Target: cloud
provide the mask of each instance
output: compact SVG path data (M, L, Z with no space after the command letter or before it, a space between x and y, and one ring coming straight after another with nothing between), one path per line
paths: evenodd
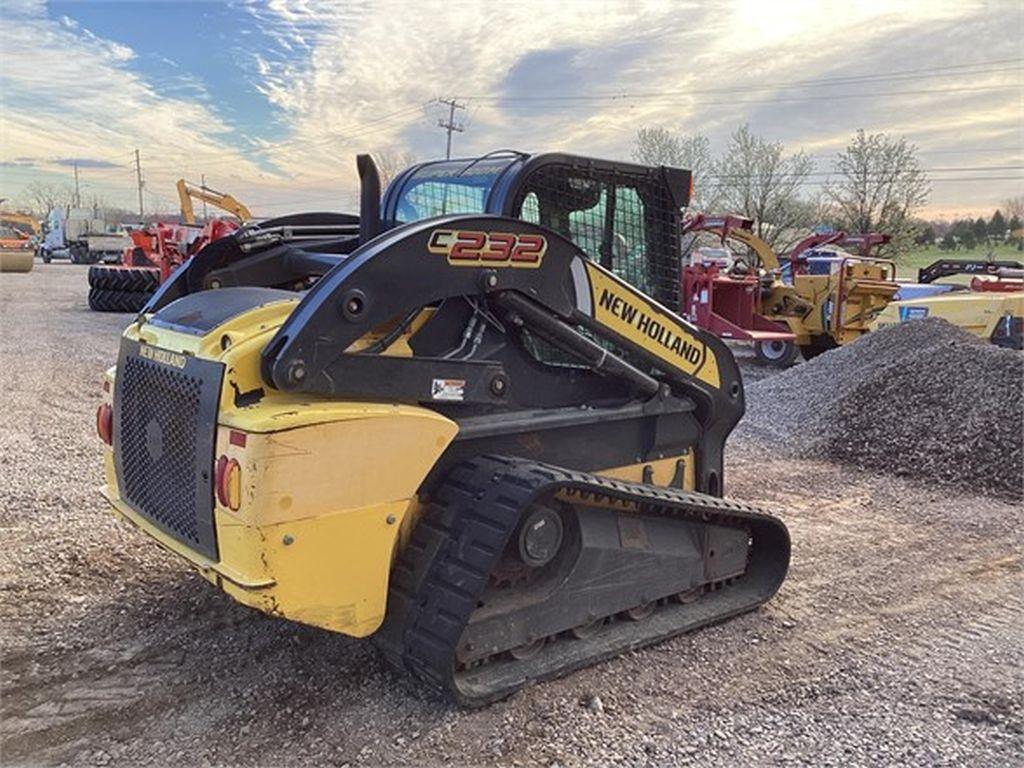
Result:
M739 1L726 8L653 2L621 4L565 3L484 5L448 2L345 4L310 2L249 7L280 46L262 54L254 68L255 86L286 114L293 134L288 142L263 147L279 168L319 168L354 183L347 165L353 152L402 144L422 156L436 155L444 141L436 120L447 116L439 106L417 107L439 95L463 97L469 112L459 112L468 129L456 137L458 152L472 155L508 145L532 151L558 149L627 158L636 128L649 123L708 136L721 149L734 127L748 121L756 132L817 153L823 168L859 127L905 133L925 150L950 151L975 137L1020 145L1019 62L1014 95L1013 72L957 71L885 80L886 73L1017 56L1021 26L986 10L951 2L796 2L784 4ZM934 199L947 206L960 191L938 184ZM844 78L834 82L795 86L810 79ZM967 153L953 159L968 166L978 160ZM881 80L863 80L864 73L881 73Z
M49 20L42 5L28 2L5 8L5 23L0 26L0 99L0 160L16 156L32 159L0 173L5 195L35 178L69 179L67 169L77 159L91 189L127 206L134 196L133 169L135 147L141 151L148 203L174 208L173 182L179 177L197 177L205 171L225 182L245 179L245 184L281 184L262 160L231 141L232 128L211 104L203 81L190 76L176 76L152 83L132 69L135 53L125 45L101 38L70 19Z
M90 168L115 168L122 167L125 165L110 162L105 160L90 158L59 158L52 160L52 163L59 166L68 167L77 167L85 169Z
M207 174L262 213L280 213L294 207L338 207L355 193L354 153L387 147L408 148L423 159L443 152L444 135L436 123L448 115L435 98L457 96L468 108L456 115L467 129L455 137L456 153L472 155L504 147L627 158L636 129L647 124L708 135L719 150L736 126L747 121L757 133L815 153L821 171L857 128L905 134L920 146L925 165L974 166L1020 162L1022 113L1019 41L1023 33L1021 15L945 0L906 2L799 0L784 4L745 0L722 5L651 2L470 3L463 0L246 2L239 6L258 35L239 36L231 49L240 76L273 110L264 130L237 131L197 76L148 81L136 72L137 53L119 42L101 39L71 19L49 20L40 2L7 2L22 17L0 27L1 156L45 158L40 169L64 170L53 158L85 157L112 165L90 169L125 187L132 148L140 147L149 190L169 189L174 177ZM1013 181L971 186L970 201L988 205L1020 188ZM953 184L937 185L932 204L939 209L961 205L967 193ZM943 72L939 68L964 62L1006 60L1009 64ZM1005 157L991 153L998 146L1011 147Z

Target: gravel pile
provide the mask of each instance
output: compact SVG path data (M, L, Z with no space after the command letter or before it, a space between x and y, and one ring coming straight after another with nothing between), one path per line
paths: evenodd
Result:
M889 471L900 476L928 480L1013 498L1024 498L1024 357L1020 353L995 347L939 319L926 319L889 327L748 387L748 412L739 434L765 442L784 454L805 457L828 457L861 467Z

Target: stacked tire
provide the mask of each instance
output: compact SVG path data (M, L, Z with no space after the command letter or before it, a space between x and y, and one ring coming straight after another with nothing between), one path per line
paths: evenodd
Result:
M159 286L160 274L158 269L95 265L90 267L88 276L90 289L89 294L89 306L93 311L133 313L139 312Z

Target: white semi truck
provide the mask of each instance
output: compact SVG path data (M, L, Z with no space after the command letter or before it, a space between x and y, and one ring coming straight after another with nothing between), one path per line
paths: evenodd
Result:
M103 219L95 215L95 211L87 208L72 208L65 213L64 209L56 208L49 212L45 226L45 234L39 248L39 254L43 261L48 263L55 258L67 258L74 263L87 264L120 261L125 249L131 246L131 238L126 232L112 231Z

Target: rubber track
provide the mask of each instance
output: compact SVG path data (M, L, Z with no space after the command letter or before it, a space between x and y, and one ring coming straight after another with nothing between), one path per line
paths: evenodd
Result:
M620 501L639 503L644 513L665 514L711 524L768 526L776 534L778 552L769 554L773 561L766 570L768 581L753 603L700 623L705 624L752 609L768 600L782 582L789 562L789 539L784 526L775 518L749 506L693 492L622 482L520 459L486 457L461 463L452 469L421 516L392 571L387 616L383 626L373 637L388 662L465 706L480 706L509 695L527 683L553 678L617 654L605 652L550 672L528 676L514 684L481 693L461 690L456 679L455 655L459 640L522 514L537 498L556 489L575 495L581 503ZM630 649L657 642L684 629L629 643Z
M95 311L108 312L138 313L153 294L148 292L111 290L98 288L90 288L88 300L90 309Z
M94 265L89 268L88 277L90 287L109 290L152 293L159 286L160 272L155 268L134 268L119 266L106 266Z

